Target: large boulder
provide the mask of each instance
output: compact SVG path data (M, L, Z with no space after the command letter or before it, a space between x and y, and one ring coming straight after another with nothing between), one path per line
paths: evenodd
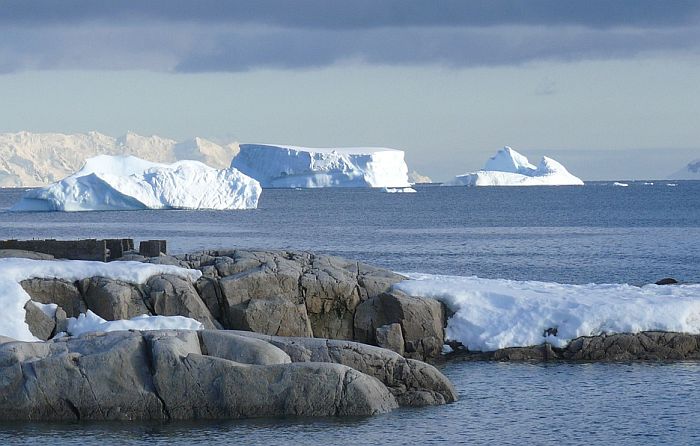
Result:
M151 314L144 301L144 295L142 290L135 285L103 277L93 277L88 279L83 280L80 284L83 295L88 308L103 319L110 320L130 319L143 314Z
M393 290L370 299L358 306L354 319L355 339L361 342L376 345L380 343L408 357L423 360L436 357L440 355L444 341L445 312L441 303L432 299L410 296L398 290ZM396 344L403 338L403 349ZM399 334L394 324L398 324L401 329Z
M77 337L66 337L45 342L0 342L0 420L142 420L234 418L290 415L317 416L370 415L389 411L397 407L397 397L380 380L336 360L292 363L288 355L269 341L216 330L201 332L175 330L96 333Z
M159 275L150 278L147 283L148 295L145 302L152 314L166 316L183 316L195 319L203 324L205 328L221 328L221 326L214 318L194 287L189 281L174 275Z
M114 332L116 333L87 335L79 338L63 338L43 343L15 342L0 344L0 394L4 395L0 400L0 420L105 420L164 419L163 405L154 392L149 366L149 356L143 336L137 332Z
M56 321L53 317L45 313L40 304L30 300L24 305L25 315L25 321L28 326L31 333L36 337L42 340L48 340L54 332L56 327Z
M87 307L77 287L74 283L60 279L32 278L19 283L33 301L46 304L56 304L63 309L68 317L77 317L80 313L84 313Z
M272 337L260 338L250 333L230 333L215 330L200 332L177 330L133 331L87 334L79 337L66 337L44 342L0 342L0 420L142 420L234 418L293 415L310 416L363 416L387 412L397 407L397 403L419 405L444 394L444 383L437 381L432 389L427 386L439 373L427 365L406 360L395 354L375 348L352 343L322 347L325 340L302 338L318 345L308 345L314 356L314 361L295 361L276 344L289 345L289 339ZM390 387L372 375L380 376Z
M241 336L265 340L287 353L292 362L331 362L348 366L376 378L386 385L402 406L419 406L443 404L456 401L457 394L451 382L433 366L416 360L407 359L396 353L382 348L348 341L311 338L296 338L274 337L254 333L234 332Z

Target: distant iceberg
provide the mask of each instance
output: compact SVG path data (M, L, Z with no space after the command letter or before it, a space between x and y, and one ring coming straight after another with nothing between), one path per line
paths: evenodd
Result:
M482 170L458 176L444 184L456 186L464 185L469 186L547 186L570 185L584 185L583 181L570 173L563 165L548 157L544 156L537 167L531 164L527 158L511 148L506 146L489 159Z
M681 169L677 171L668 177L668 179L685 180L700 180L700 158L689 163Z
M30 190L25 195L11 210L16 211L72 211L162 209L212 209L219 210L256 208L261 189L258 182L234 169L217 170L197 161L180 161L169 165L150 162L133 156L117 156L101 155L88 159L80 171L46 187Z
M408 169L404 159L404 152L400 150L381 148L310 148L280 145L254 144L241 144L239 154L231 161L231 166L259 181L264 188L298 188L343 187L402 188L411 187L408 178Z

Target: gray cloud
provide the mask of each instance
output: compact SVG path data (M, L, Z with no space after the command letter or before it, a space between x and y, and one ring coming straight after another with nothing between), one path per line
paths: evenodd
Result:
M283 27L315 29L363 29L379 27L408 26L486 26L509 25L574 25L590 27L632 26L672 26L690 23L695 20L700 12L700 3L695 0L674 0L670 2L655 0L443 0L364 0L342 1L316 0L131 0L109 1L81 0L5 0L0 11L0 21L8 23L39 24L60 24L93 21L162 21L264 24Z
M650 52L698 52L700 48L700 2L679 0L667 2L645 0L589 1L543 0L515 1L496 0L464 1L359 0L350 2L319 0L190 1L174 0L100 2L91 0L8 0L0 10L0 73L32 69L137 69L183 72L240 71L260 68L290 69L325 66L348 60L387 65L411 65L436 64L453 67L512 65L531 61L627 58Z

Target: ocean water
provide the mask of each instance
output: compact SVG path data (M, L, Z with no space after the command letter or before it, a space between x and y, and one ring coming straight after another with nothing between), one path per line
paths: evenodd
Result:
M571 283L619 283L646 284L670 275L684 282L700 282L700 181L661 181L648 186L641 182L630 182L630 187L614 187L611 182L596 182L580 187L482 188L428 186L419 188L416 194L387 193L365 189L264 190L258 209L246 211L153 211L54 213L14 213L5 211L24 193L18 189L0 189L0 239L118 237L167 239L169 252L180 253L213 248L249 248L304 249L344 256L401 271Z
M651 185L632 181L629 187L614 187L611 182L590 183L584 187L530 188L474 188L420 187L417 194L390 194L364 189L265 190L258 210L227 212L163 211L16 214L5 210L21 196L22 190L0 188L0 238L48 238L123 237L167 239L170 252L177 253L213 248L305 249L349 257L401 271L576 283L650 283L668 275L685 282L700 283L700 182L661 181ZM400 410L378 417L342 419L283 418L212 422L132 423L0 423L0 444L214 444L432 444L613 444L617 445L700 444L700 430L695 409L700 403L700 363L622 364L514 364L457 362L444 365L442 370L456 386L461 401L447 406Z

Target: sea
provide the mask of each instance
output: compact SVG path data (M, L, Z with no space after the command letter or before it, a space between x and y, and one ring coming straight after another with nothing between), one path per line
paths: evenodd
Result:
M304 250L347 257L398 271L577 284L592 283L626 283L640 286L670 276L684 283L700 283L700 181L625 181L623 187L611 182L589 182L583 187L469 188L432 185L416 186L417 193L390 193L369 189L264 189L258 209L246 211L151 211L55 213L18 213L7 210L23 195L24 189L0 189L0 239L105 238L166 239L170 254L229 248ZM448 362L438 366L454 384L461 400L446 406L402 409L376 417L315 419L281 418L208 422L127 423L0 423L0 444L108 445L117 444L347 444L594 444L619 445L700 444L700 429L696 408L700 406L700 363L533 364L473 362Z

